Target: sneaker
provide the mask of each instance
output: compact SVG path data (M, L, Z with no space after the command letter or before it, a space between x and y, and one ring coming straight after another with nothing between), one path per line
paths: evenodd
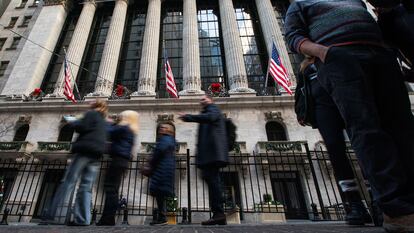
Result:
M77 223L74 221L70 221L72 222L69 222L65 225L70 226L89 226L89 224Z
M226 216L225 214L221 213L219 214L214 214L212 218L206 221L204 221L200 224L203 225L227 225Z
M346 215L345 218L346 223L349 225L364 225L366 221L367 216L365 215L368 215L367 211L362 203L363 202L350 202L349 205L349 210Z
M383 213L382 211L376 202L374 202L371 204L371 208L372 212L371 212L374 225L380 227L384 226L383 225L384 218L383 217Z
M414 214L406 215L398 217L392 218L384 214L384 220L383 227L387 232L392 233L414 233Z
M168 223L168 221L166 220L156 220L149 223L151 224L149 225L154 226L160 226L167 225Z

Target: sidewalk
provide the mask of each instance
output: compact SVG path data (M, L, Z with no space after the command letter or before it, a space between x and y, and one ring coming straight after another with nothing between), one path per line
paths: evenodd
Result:
M282 233L362 233L384 233L385 231L381 228L369 226L363 227L349 227L341 222L329 223L307 223L291 223L272 225L239 225L217 226L206 227L198 225L184 225L153 227L141 225L139 226L127 226L121 225L110 227L99 227L95 226L81 227L55 226L40 226L32 224L20 225L22 224L13 224L6 226L0 226L0 232L21 233L88 233L92 232L103 233L158 233L162 232L173 233L241 233L269 233L273 232Z

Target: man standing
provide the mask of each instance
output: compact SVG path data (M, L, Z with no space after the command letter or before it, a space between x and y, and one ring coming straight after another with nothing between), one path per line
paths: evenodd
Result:
M402 79L402 75L394 54L383 46L383 41L380 30L375 21L367 11L364 3L360 0L297 0L290 5L286 16L285 35L291 50L300 53L315 57L318 70L318 80L323 88L329 93L339 110L349 132L352 145L365 172L372 186L375 197L384 212L384 228L390 232L409 232L414 231L414 187L412 183L414 179L414 118L411 111L409 98Z
M184 114L179 114L179 118L186 122L195 122L199 123L197 151L196 158L196 164L202 171L203 178L206 182L208 186L210 207L213 214L212 219L202 222L202 225L226 225L226 217L224 213L223 204L222 188L220 178L219 169L226 166L228 163L228 149L225 123L224 118L219 108L214 104L211 96L203 95L200 102L203 108L202 112L198 115Z

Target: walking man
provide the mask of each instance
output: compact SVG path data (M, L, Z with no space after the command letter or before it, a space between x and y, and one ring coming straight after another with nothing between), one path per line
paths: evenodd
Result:
M375 198L384 212L384 228L390 232L414 232L414 187L412 183L414 179L414 118L411 111L409 99L395 55L392 51L384 47L380 29L361 0L297 0L290 5L286 16L285 35L291 50L303 54L316 57L316 65L318 69L318 80L322 86L332 98L344 121L351 140L352 145L365 172L372 186Z
M223 207L223 189L220 180L219 169L226 166L228 163L228 149L225 124L224 118L219 108L214 104L211 96L203 95L200 102L203 108L202 112L198 115L184 114L179 114L179 118L186 122L195 122L199 123L198 138L196 161L197 166L202 170L203 178L206 182L208 186L210 207L213 214L212 219L202 222L202 225L227 225L226 218Z

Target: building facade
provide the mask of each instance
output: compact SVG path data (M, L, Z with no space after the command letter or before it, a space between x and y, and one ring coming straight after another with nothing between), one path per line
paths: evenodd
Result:
M32 14L36 16L28 25L26 34L29 41L14 42L14 36L3 28L0 37L7 39L0 53L1 64L0 137L0 176L2 180L1 212L8 208L15 221L34 221L42 216L70 157L68 150L71 142L76 136L62 121L63 114L79 116L88 108L88 101L97 98L108 99L112 117L126 109L139 111L141 125L132 163L121 193L128 201L129 214L134 216L133 224L144 223L153 206L153 200L145 193L147 179L138 175L139 165L150 153L156 138L156 127L159 122L172 121L176 125L178 146L177 194L179 210L189 206L200 219L208 212L207 195L197 170L192 163L196 148L197 125L179 121L176 115L181 112L196 113L200 110L198 99L205 91L214 92L211 84L219 84L221 93L216 102L226 116L233 119L237 126L238 148L232 155L232 161L223 178L229 203L240 208L236 219L251 222L277 221L275 215L264 215L282 213L288 218L318 219L339 218L337 214L328 218L331 209L340 208L342 202L328 161L323 153L310 151L320 146L321 138L316 130L298 125L293 108L294 98L282 91L280 96L271 77L265 86L267 64L273 40L294 84L301 57L288 51L283 36L284 17L289 4L288 0L135 0L93 1L57 0L31 1L36 7L22 6L28 11L20 16L15 6L25 1L12 0L0 21L9 25L17 17L19 22ZM63 98L65 53L70 67L70 72L77 85L72 82L78 103L74 104ZM164 64L166 56L170 62L181 99L169 99L165 84ZM102 180L98 180L94 192L94 205L98 215L102 205ZM45 95L40 101L24 101L21 96L30 94L36 88L41 88ZM116 85L122 85L130 91L130 95L116 96ZM20 49L12 54L8 49L14 43ZM264 200L264 194L271 194L274 203ZM325 180L331 182L327 190ZM101 178L106 168L103 164ZM190 157L185 156L188 148Z

